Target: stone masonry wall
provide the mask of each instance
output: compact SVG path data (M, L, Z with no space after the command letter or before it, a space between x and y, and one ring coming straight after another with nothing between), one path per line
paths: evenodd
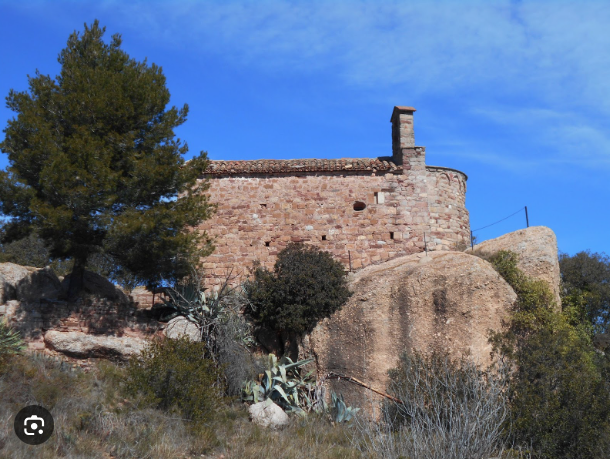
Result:
M212 161L208 170L210 202L219 205L215 216L198 227L215 237L215 251L203 261L204 273L209 285L218 285L233 268L233 275L243 276L256 259L268 268L272 268L278 253L290 242L301 242L314 245L331 253L349 269L353 270L424 250L452 250L459 243L468 241L470 233L468 212L465 207L466 176L457 170L425 165L425 148L414 146L413 107L395 107L392 117L393 157L370 159L310 160Z
M468 244L470 240L469 214L465 206L466 190L466 177L461 172L446 168L427 166L428 197L430 217L430 238L442 249L455 250L456 244Z
M469 231L468 213L465 209L465 188L463 175L449 170L429 170L425 179L429 187L429 196L421 200L414 199L414 186L406 175L359 173L317 173L313 175L268 175L214 178L209 189L211 201L219 204L215 217L198 227L216 237L216 250L204 260L205 275L215 285L233 267L235 274L250 266L254 260L260 260L265 267L272 268L277 253L291 242L305 242L330 252L348 268L355 269L424 250L424 231L427 237L428 250L453 249L456 242L468 237ZM354 210L355 203L363 203L366 207L362 210Z
M133 302L124 304L118 303L104 299L87 299L72 303L54 300L23 301L11 300L0 306L0 320L5 320L14 328L21 332L30 350L50 352L45 346L44 337L45 332L52 330L62 332L80 332L92 335L141 338L151 337L158 333L161 328L160 324L149 316L146 311L138 308L138 304Z

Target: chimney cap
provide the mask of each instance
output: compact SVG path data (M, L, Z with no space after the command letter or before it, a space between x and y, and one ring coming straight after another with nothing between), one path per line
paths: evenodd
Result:
M397 112L400 113L411 112L411 113L416 111L417 110L413 107L407 106L395 106L393 110L392 116L390 121L392 121Z

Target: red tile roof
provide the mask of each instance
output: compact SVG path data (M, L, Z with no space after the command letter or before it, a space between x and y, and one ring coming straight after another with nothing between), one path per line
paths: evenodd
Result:
M205 174L214 175L245 174L262 174L329 171L373 171L386 172L401 171L402 167L395 164L388 158L343 158L339 159L306 159L272 160L230 161L211 161Z

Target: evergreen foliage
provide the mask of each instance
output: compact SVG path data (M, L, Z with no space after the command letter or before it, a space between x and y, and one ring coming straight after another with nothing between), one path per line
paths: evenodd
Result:
M22 339L20 333L13 329L0 317L0 364L7 355L20 353L23 349L25 347Z
M34 232L31 232L27 237L3 244L0 243L0 263L11 262L23 266L30 266L40 268L50 266L57 275L64 276L70 273L73 264L71 260L51 260L49 252L42 239ZM2 238L2 229L0 229L0 241Z
M563 313L556 310L549 287L544 283L527 278L516 266L517 256L511 252L502 251L490 258L492 264L517 293L518 299L505 330L491 335L494 350L503 358L509 358L515 369L509 392L511 411L509 431L515 443L531 447L533 458L601 458L610 455L610 444L607 440L610 435L610 368L607 356L596 351L591 340L590 325L579 320L578 305L566 297L562 297Z
M253 279L245 284L245 291L250 304L247 310L254 320L279 331L286 331L301 334L312 330L319 320L328 317L343 306L351 294L348 289L346 276L343 265L332 258L330 254L302 244L290 244L279 253L272 272L259 266L255 269Z
M223 403L224 387L217 382L222 380L220 371L211 359L206 358L207 350L205 343L190 341L186 336L178 339L155 340L139 355L130 360L127 371L126 392L133 396L140 395L140 402L144 405L151 405L169 411L176 409L186 418L200 421L210 418L214 412Z
M608 333L610 329L610 257L603 253L592 253L588 251L582 251L572 256L563 253L559 256L562 284L564 291L564 296L574 301L581 303L581 307L587 321L592 324L594 333Z
M0 173L0 211L10 217L4 228L3 243L21 239L36 231L44 242L52 259L72 259L74 263L70 295L76 294L85 267L93 254L106 254L120 272L129 272L150 285L165 279L179 278L212 249L207 235L187 230L210 217L213 207L207 203L206 182L196 183L208 164L205 152L186 163L183 157L188 151L187 144L175 138L174 129L186 121L189 106L165 108L171 98L161 67L132 59L121 48L121 35L114 35L108 44L103 41L104 30L96 20L90 27L86 25L83 33L74 32L59 55L60 74L54 78L37 72L29 81L29 90L22 92L11 90L7 98L7 107L17 114L7 125L0 149L8 155L9 167Z
M10 262L23 266L42 268L50 266L57 276L66 276L72 271L74 263L72 259L53 259L50 255L49 251L44 242L35 231L24 238L0 245L0 263ZM88 258L86 269L100 275L121 286L127 290L131 290L142 282L137 276L121 266L107 253L95 253ZM0 229L0 241L2 238L2 229Z

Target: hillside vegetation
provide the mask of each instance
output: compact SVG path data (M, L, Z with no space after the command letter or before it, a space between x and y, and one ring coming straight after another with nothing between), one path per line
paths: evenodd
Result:
M397 368L390 372L389 399L383 406L380 419L369 420L361 411L348 422L338 422L336 407L317 408L304 400L316 401L312 385L308 396L296 399L304 414L293 414L289 426L278 431L262 428L248 420L247 406L228 387L242 387L248 381L259 381L269 367L247 349L248 324L227 309L217 318L217 337L223 336L212 352L206 344L181 340L152 341L147 350L124 365L101 361L88 373L61 361L36 354L22 354L19 338L3 323L0 328L0 415L9 420L20 407L37 402L49 408L55 417L56 433L41 447L26 446L7 430L0 436L0 457L31 457L33 447L41 457L278 457L477 458L500 457L511 458L604 458L610 454L610 367L608 355L593 345L598 328L589 318L586 292L564 281L563 312L556 312L550 291L545 284L528 278L516 268L516 256L510 252L500 252L488 259L519 295L506 329L491 336L499 363L488 371L475 367L466 357L456 361L443 354L427 355L404 353ZM247 301L247 297L234 298L235 293L227 295L226 304ZM229 346L232 358L218 357ZM273 396L261 389L261 399ZM234 367L251 369L237 373Z

